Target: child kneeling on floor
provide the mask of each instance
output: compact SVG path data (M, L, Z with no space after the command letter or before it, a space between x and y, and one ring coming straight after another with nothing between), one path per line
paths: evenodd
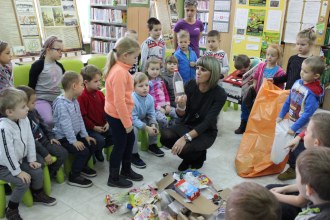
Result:
M45 194L43 190L43 173L40 163L36 162L36 153L35 144L29 121L27 117L28 111L26 94L22 91L12 88L7 88L0 91L0 114L4 116L4 117L0 119L0 128L1 132L0 139L0 180L6 181L15 186L9 201L8 206L5 211L6 218L10 220L17 219L22 219L19 214L18 208L19 204L22 200L24 193L31 187L33 199L34 202L42 203L49 206L56 204L56 199Z
M141 159L138 153L138 146L137 142L138 138L138 130L142 129L147 131L149 138L149 143L150 143L148 151L153 154L159 157L164 157L164 152L160 150L157 146L158 122L157 124L154 106L154 101L153 97L149 93L149 84L147 75L143 73L139 72L134 77L134 91L132 95L134 102L134 106L132 114L134 130L135 138L132 154L132 165L138 168L145 168L146 166L145 162Z

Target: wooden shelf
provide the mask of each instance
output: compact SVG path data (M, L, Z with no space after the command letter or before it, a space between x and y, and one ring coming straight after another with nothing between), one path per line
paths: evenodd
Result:
M102 4L92 4L89 6L97 8L107 8L121 10L125 10L125 11L127 10L127 6L125 5L117 5L117 6Z
M92 20L89 22L93 23L97 23L111 26L117 26L126 27L127 25L127 24L115 22L102 21L96 20Z
M98 36L93 36L90 38L98 40L111 41L117 41L117 38L106 37Z

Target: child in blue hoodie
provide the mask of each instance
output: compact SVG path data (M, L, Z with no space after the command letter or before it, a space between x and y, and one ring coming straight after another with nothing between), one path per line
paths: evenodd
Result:
M293 123L291 127L287 133L293 135L300 133L307 124L311 116L312 116L319 106L319 101L320 97L323 93L323 89L321 86L319 79L325 68L325 64L323 60L318 56L314 56L308 58L303 61L301 69L301 79L296 81L292 87L289 96L283 106L278 118L277 117L277 122L282 121L286 114L289 113L289 119ZM289 163L290 167L283 173L278 176L278 179L283 180L294 179L296 178L295 171L295 163L298 156L305 148L302 146L297 148L289 154Z
M192 79L195 79L196 73L196 66L197 56L196 54L189 45L190 43L190 36L188 32L184 30L181 30L177 35L179 48L178 48L174 54L174 55L178 60L178 64L179 72L182 78L184 83Z
M164 152L160 150L157 146L158 123L157 124L153 97L149 93L149 84L147 75L140 72L135 74L134 79L134 91L132 95L134 102L134 108L132 114L135 138L132 154L132 163L135 167L140 168L145 168L146 166L145 162L141 159L138 153L138 147L137 143L138 137L138 130L142 129L146 130L149 136L149 147L148 151L153 154L159 157L164 156Z

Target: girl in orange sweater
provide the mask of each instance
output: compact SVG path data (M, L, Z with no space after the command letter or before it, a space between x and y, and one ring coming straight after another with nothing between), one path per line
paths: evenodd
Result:
M105 86L106 90L105 105L106 118L113 132L113 140L114 146L111 155L110 162L108 184L110 186L122 188L129 188L134 184L129 180L138 181L143 180L143 176L134 172L131 167L131 160L132 150L135 139L132 122L132 112L134 105L132 94L134 89L133 80L128 71L135 64L140 53L140 47L137 41L127 37L125 37L118 40L114 48L110 51L107 63L105 69ZM122 163L122 168L119 175L120 165Z

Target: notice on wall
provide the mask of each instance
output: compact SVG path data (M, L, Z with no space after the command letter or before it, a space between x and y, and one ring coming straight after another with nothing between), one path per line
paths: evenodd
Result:
M269 10L268 12L267 23L266 30L271 31L280 31L281 25L282 11L278 10Z
M248 20L248 15L249 11L248 9L238 8L236 11L235 28L240 29L246 29L247 25L246 21Z
M318 20L321 4L321 2L306 2L305 5L305 9L304 11L302 23L310 23L315 24L319 21ZM309 10L306 10L307 9Z
M301 24L299 23L293 23L289 22L287 23L286 24L286 25L284 37L284 41L288 43L296 43L296 36L300 30L300 28Z
M214 10L217 11L217 10L220 11L230 11L231 5L231 1L215 1Z
M230 12L221 12L215 11L214 14L214 18L212 18L216 21L225 22L229 22L230 18Z
M301 20L302 14L304 3L303 1L299 0L290 0L288 7L287 16L286 21L289 22L300 22Z
M246 35L258 36L262 36L263 31L264 27L265 17L265 12L267 11L263 10L251 9L249 10L248 19Z

